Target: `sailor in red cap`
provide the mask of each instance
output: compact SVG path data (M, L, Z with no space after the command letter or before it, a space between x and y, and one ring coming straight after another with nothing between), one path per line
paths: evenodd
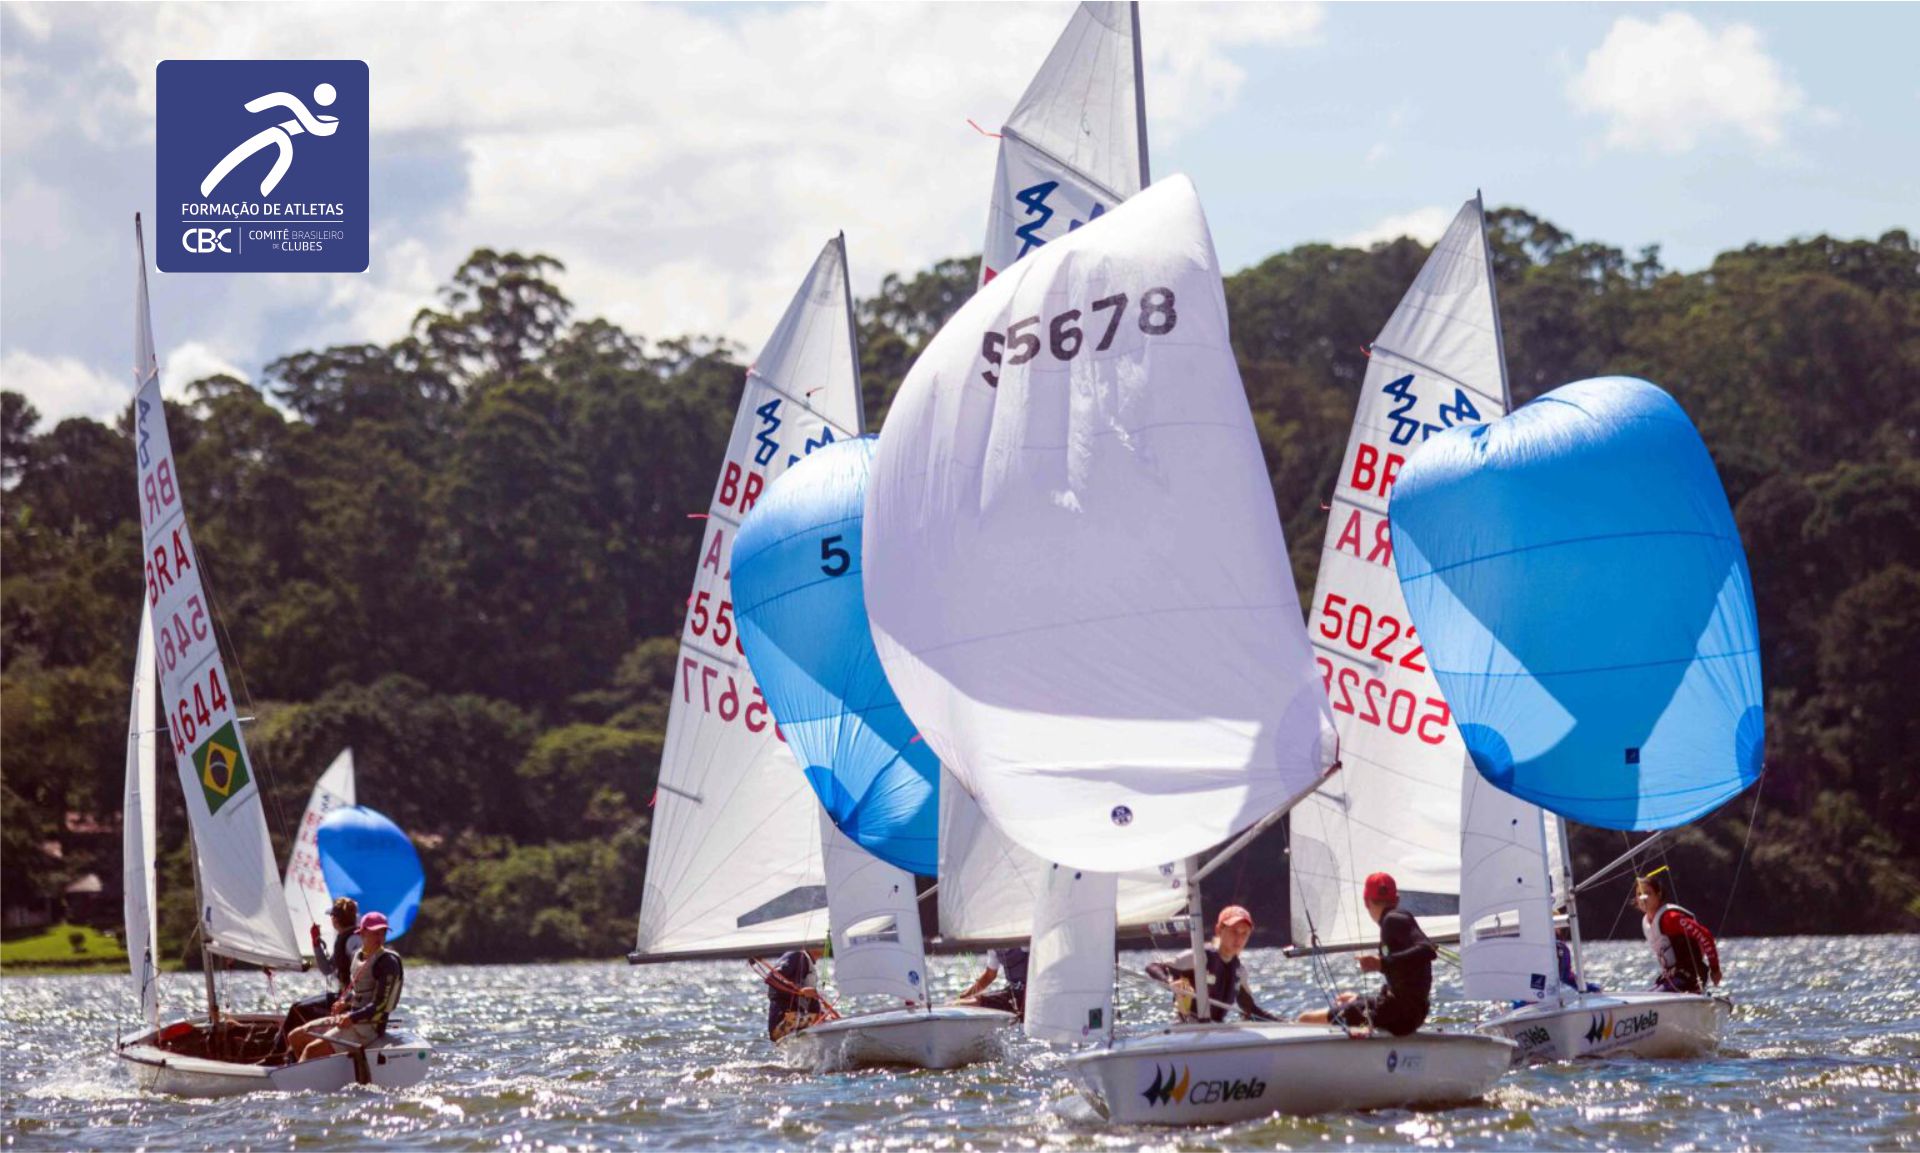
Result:
M1381 928L1381 943L1377 955L1364 955L1358 960L1362 971L1383 973L1387 981L1381 992L1364 995L1340 993L1337 1008L1312 1011L1301 1016L1300 1021L1319 1023L1338 1022L1365 1035L1378 1028L1400 1037L1411 1034L1423 1024L1429 1012L1433 962L1438 953L1412 914L1400 909L1397 885L1392 875L1379 871L1365 878L1363 897L1369 914Z
M1194 965L1191 953L1148 964L1146 971L1149 976L1173 987L1177 991L1176 1010L1181 1021L1224 1021L1230 1007L1237 1007L1245 1018L1266 1021L1280 1020L1259 1006L1244 984L1240 956L1252 936L1254 921L1247 909L1237 905L1228 905L1217 916L1214 944L1206 949L1209 1004L1197 1010L1192 1003Z

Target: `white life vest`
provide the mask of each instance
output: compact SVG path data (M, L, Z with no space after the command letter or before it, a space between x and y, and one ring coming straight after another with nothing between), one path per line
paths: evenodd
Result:
M1660 930L1659 924L1666 911L1677 911L1690 918L1697 920L1689 911L1680 906L1669 903L1659 907L1651 917L1643 920L1643 932L1663 975L1673 973L1678 966L1678 956L1668 936Z

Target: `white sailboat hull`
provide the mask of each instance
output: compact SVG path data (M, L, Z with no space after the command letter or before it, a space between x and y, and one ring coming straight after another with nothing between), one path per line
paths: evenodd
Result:
M1115 1123L1179 1125L1235 1122L1280 1113L1303 1115L1356 1110L1454 1104L1483 1097L1507 1070L1514 1046L1503 1038L1466 1034L1416 1033L1409 1036L1350 1037L1337 1026L1290 1024L1179 1025L1153 1034L1116 1040L1110 1047L1071 1057L1066 1066L1081 1091L1099 1112Z
M342 1053L302 1064L271 1065L239 1060L218 1060L181 1049L180 1024L190 1025L193 1035L204 1035L207 1027L204 1018L148 1031L122 1044L116 1051L142 1091L191 1098L219 1098L266 1091L334 1091L362 1082L362 1072L353 1056ZM431 1064L431 1046L414 1035L394 1031L366 1047L363 1082L383 1088L406 1088L423 1080ZM281 1023L277 1017L253 1015L222 1019L247 1028L254 1037L271 1036Z
M1515 1041L1514 1064L1570 1060L1587 1057L1618 1056L1680 1059L1706 1056L1715 1052L1734 1007L1730 997L1658 992L1588 995L1567 1004L1544 1003L1516 1009L1480 1026L1481 1032Z
M1003 1011L970 1006L947 1005L925 1010L891 1010L822 1022L781 1039L775 1047L788 1067L815 1072L887 1065L949 1070L998 1056L1000 1030L1015 1023L1014 1015Z

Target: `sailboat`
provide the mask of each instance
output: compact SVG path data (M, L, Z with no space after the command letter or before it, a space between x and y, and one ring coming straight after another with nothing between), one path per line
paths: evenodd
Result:
M1645 381L1617 376L1564 385L1491 425L1436 435L1402 472L1392 498L1392 537L1404 598L1476 770L1487 786L1573 821L1626 831L1668 830L1697 820L1743 792L1762 772L1764 701L1751 579L1732 513L1710 455L1684 411L1664 391ZM1560 986L1553 941L1546 846L1532 828L1482 828L1489 864L1465 871L1469 906L1510 909L1520 931L1480 940L1469 922L1462 951L1470 993L1519 979L1551 983L1550 991L1483 1027L1519 1043L1516 1060L1551 1060L1610 1054L1682 1058L1713 1052L1733 1006L1723 994L1650 992L1592 994ZM1563 898L1574 893L1564 851L1558 875ZM1578 969L1578 920L1573 918L1571 943Z
M1027 254L1097 218L1149 183L1144 87L1137 3L1082 3L1002 127L981 272L984 285ZM1030 937L1036 908L1053 872L1050 863L999 833L960 783L948 779L940 789L939 921L943 943L1004 944ZM1121 874L1116 886L1117 930L1135 930L1169 921L1187 906L1186 879L1173 862Z
M1380 937L1362 899L1362 881L1370 872L1386 871L1398 881L1401 908L1416 916L1428 937L1443 942L1458 938L1460 915L1463 781L1475 775L1399 593L1386 506L1405 461L1434 433L1499 417L1511 406L1482 203L1477 196L1462 206L1373 344L1333 497L1309 617L1308 633L1340 736L1344 770L1298 806L1289 817L1289 864L1294 893L1290 955L1372 949ZM1504 796L1516 813L1486 811L1488 821L1520 820L1539 835L1540 812Z
M816 449L772 484L741 525L732 558L736 611L744 652L765 699L838 836L826 864L829 922L835 942L835 988L841 994L879 994L896 1003L880 1011L843 1015L790 1032L776 1044L791 1063L813 1069L883 1064L949 1069L995 1055L997 1030L1013 1023L1011 1013L972 1006L931 1004L917 908L887 908L936 865L938 763L893 694L872 644L861 587L862 510L874 440L865 436ZM891 885L876 909L856 902L878 889L866 877Z
M279 1063L274 1053L280 1015L223 1012L217 996L217 957L274 968L300 968L305 963L291 928L253 770L215 635L168 434L151 329L143 241L136 216L137 280L134 421L146 590L129 721L126 923L137 993L147 1028L115 1049L142 1089L190 1097L219 1097L264 1090L333 1090L355 1083L397 1087L418 1083L426 1074L431 1048L416 1037L397 1030L364 1047L300 1065ZM161 1024L154 970L154 769L157 733L165 730L173 747L189 817L207 998L207 1014Z
M331 902L320 858L317 840L318 828L331 812L355 805L355 774L352 749L341 750L317 780L290 849L283 882L283 890L290 921L298 935L302 926L317 925L321 932L321 952L330 955L335 934L328 913Z
M902 385L879 443L865 508L865 590L876 646L891 684L925 740L1003 834L1056 863L1037 919L1028 1006L1028 1032L1070 1031L1089 1047L1067 1060L1068 1073L1099 1111L1120 1123L1210 1123L1265 1115L1463 1101L1482 1095L1506 1069L1513 1043L1476 1034L1354 1038L1338 1027L1297 1024L1179 1025L1120 1039L1112 1028L1112 882L1097 876L1187 860L1226 842L1215 862L1238 850L1324 781L1335 764L1336 734L1306 638L1268 477L1229 340L1223 282L1195 189L1178 176L1162 181L999 274L936 336ZM1092 978L1100 1003L1051 1004ZM1198 937L1198 885L1188 890Z
M656 797L634 963L756 958L830 942L838 992L923 1000L920 934L913 875L874 856L840 831L811 788L745 657L732 579L736 533L775 480L816 450L857 437L864 423L844 237L828 242L748 374L710 507L681 644ZM862 1056L840 1046L787 1045L782 1058L812 1069ZM867 932L869 926L887 923L893 932Z

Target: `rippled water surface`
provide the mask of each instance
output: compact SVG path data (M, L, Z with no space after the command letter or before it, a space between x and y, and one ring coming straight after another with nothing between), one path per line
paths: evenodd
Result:
M0 1127L7 1148L140 1147L158 1149L430 1147L969 1149L1297 1148L1302 1147L1920 1149L1920 937L1728 941L1726 976L1740 1006L1718 1059L1689 1062L1600 1061L1512 1072L1483 1104L1437 1112L1397 1111L1195 1129L1124 1129L1105 1125L1071 1092L1047 1048L1015 1037L1004 1061L950 1072L870 1071L811 1077L784 1070L764 1038L764 996L744 964L714 963L630 968L623 964L470 968L415 966L402 1008L438 1048L434 1073L417 1089L393 1093L357 1088L330 1095L272 1095L200 1103L140 1095L109 1053L116 1032L134 1021L127 980L109 976L0 979L7 1031ZM1261 949L1249 956L1255 990L1271 1009L1301 1009L1316 1003L1306 964ZM1648 973L1643 945L1591 946L1588 967L1607 986L1640 987ZM1130 984L1121 989L1121 1020L1148 1021L1164 1011L1158 991ZM228 985L235 1009L270 1004L264 980L246 975ZM957 993L978 958L937 958L940 982ZM201 987L194 974L169 977L169 1008L188 1008ZM308 993L312 976L280 977L280 994ZM1438 1019L1458 1026L1472 1013L1443 1007ZM1441 966L1437 994L1446 998L1454 974Z

